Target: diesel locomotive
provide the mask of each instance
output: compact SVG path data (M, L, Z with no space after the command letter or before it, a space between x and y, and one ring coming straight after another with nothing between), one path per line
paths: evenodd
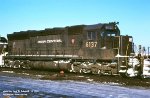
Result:
M113 75L118 74L120 73L122 69L126 67L125 62L129 61L126 57L130 56L131 53L134 53L133 44L133 40L132 36L125 35L121 35L118 26L116 22L112 22L108 23L102 23L90 25L78 25L62 27L52 28L47 28L43 30L32 30L16 32L7 35L8 41L8 52L7 56L4 56L4 59L5 65L10 67L17 68L35 69L56 70L62 70L72 72L88 73L99 74L108 74Z

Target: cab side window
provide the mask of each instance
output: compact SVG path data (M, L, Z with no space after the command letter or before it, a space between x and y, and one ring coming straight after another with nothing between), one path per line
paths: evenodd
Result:
M96 32L87 32L87 40L95 40L96 38Z

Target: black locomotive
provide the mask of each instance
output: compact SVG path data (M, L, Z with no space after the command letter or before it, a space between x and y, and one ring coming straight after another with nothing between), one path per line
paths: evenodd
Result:
M132 36L125 35L120 35L120 31L118 27L116 22L109 22L111 23L106 23L90 25L81 25L69 26L61 28L47 28L44 30L38 30L40 31L32 30L26 31L16 32L7 35L8 39L8 52L7 56L4 57L5 61L5 65L6 65L10 67L31 68L35 69L58 70L63 70L73 72L87 73L100 74L118 74L120 67L125 59L116 57L117 55L128 56L129 56L130 53L134 52L133 47Z

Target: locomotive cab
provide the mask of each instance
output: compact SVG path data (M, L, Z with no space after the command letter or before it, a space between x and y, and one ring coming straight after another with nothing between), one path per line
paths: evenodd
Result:
M113 74L111 73L117 74L119 69L120 69L120 61L122 60L115 57L117 54L124 55L127 53L127 48L129 51L129 40L130 36L121 36L120 34L120 30L118 28L116 23L108 23L110 24L105 24L87 25L84 29L84 35L83 48L84 53L83 55L84 59L88 59L91 60L96 61L98 65L102 65L101 66L99 69L105 73L105 72L109 73ZM130 45L132 45L131 42Z

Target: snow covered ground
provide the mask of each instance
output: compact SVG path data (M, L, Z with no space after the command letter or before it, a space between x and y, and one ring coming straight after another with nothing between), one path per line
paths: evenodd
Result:
M27 78L19 77L14 76L0 75L0 98L6 97L15 98L21 96L24 98L150 98L150 89L143 88L141 87L126 87L120 86L117 84L109 83L111 84L105 84L93 82L88 82L90 83L84 82L80 82L68 80L59 81L61 80L54 81L50 80L44 80Z

